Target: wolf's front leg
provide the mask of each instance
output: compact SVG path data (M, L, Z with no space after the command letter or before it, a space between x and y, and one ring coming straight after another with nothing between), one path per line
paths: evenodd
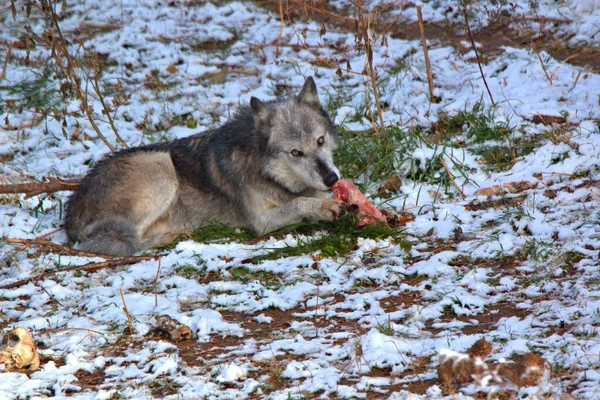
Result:
M262 235L285 226L300 222L304 220L332 220L337 218L344 214L345 210L345 203L337 199L327 198L323 199L306 197L299 197L281 206L265 210L261 213L253 213L252 217L251 226L255 233Z

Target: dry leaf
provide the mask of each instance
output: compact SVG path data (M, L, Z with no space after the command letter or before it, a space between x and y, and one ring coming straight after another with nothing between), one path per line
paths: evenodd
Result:
M170 64L166 69L166 71L172 74L179 72L178 68L173 64Z
M483 188L478 190L473 194L476 196L486 196L488 197L502 194L503 193L519 193L525 190L531 189L536 187L538 183L532 183L528 181L522 181L520 182L513 182L502 184L502 186L492 186L487 188Z
M399 175L395 174L392 174L387 180L384 184L384 185L377 189L378 193L395 192L399 190L402 184L402 180Z

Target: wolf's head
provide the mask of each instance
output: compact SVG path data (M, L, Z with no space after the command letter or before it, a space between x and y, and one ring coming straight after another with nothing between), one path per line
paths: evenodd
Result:
M327 192L335 182L340 179L340 174L333 161L333 153L337 145L337 131L332 121L320 104L314 78L308 77L299 95L275 102L265 103L254 97L251 100L251 107L257 133L266 139L265 159L263 165L263 173L270 177L293 193L299 193L307 189L314 189Z

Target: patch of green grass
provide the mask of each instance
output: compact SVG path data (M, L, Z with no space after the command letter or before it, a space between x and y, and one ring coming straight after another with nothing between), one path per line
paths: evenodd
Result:
M382 184L391 176L395 174L412 181L434 184L438 184L446 194L453 193L453 184L440 159L444 157L447 166L467 180L471 168L462 163L466 150L444 144L430 143L423 139L424 127L416 127L406 129L396 126L389 126L387 130L387 142L373 134L357 133L342 131L343 144L336 154L336 162L345 179L352 181L363 191L371 187L375 184ZM421 154L420 158L414 155Z
M257 263L266 260L272 260L287 257L299 256L318 252L325 257L334 257L346 255L357 248L358 238L382 239L389 238L401 244L402 248L408 251L411 246L409 242L402 240L403 231L395 229L383 223L359 227L357 217L348 215L338 220L332 221L322 221L314 224L302 223L284 229L293 228L297 233L309 236L306 240L297 236L298 245L271 249L265 254L253 257L250 261Z
M467 147L471 147L473 154L480 156L488 169L498 171L505 171L511 168L519 158L531 153L540 143L542 137L529 137L525 135L516 135L516 127L511 127L509 121L497 121L492 109L485 109L483 102L479 101L470 109L466 108L453 115L441 114L436 122L432 124L427 141L431 143L443 144L451 142L457 137L463 135L461 140L455 144Z
M516 128L511 126L509 121L496 119L493 109L486 108L484 102L480 100L472 106L468 106L454 114L440 114L439 119L428 128L421 126L406 127L390 126L386 128L387 137L374 133L354 132L340 129L342 144L336 154L336 163L341 170L344 178L352 181L363 191L386 181L394 173L413 181L439 185L447 194L454 191L452 180L441 161L442 156L454 179L459 178L463 181L467 181L472 168L464 164L469 152L475 155L479 155L490 169L505 170L511 168L518 158L531 152L539 144L539 138L531 138L524 135L517 135ZM357 110L358 119L364 118L363 111ZM334 103L340 103L336 97Z
M583 254L579 252L571 250L564 252L565 263L569 266L572 266L582 260L586 258L587 257Z
M174 268L174 275L180 276L186 279L196 280L204 276L207 273L203 270L198 269L198 267L190 265L182 265Z
M404 231L396 229L385 224L376 224L359 227L357 218L351 214L334 221L307 222L291 225L270 233L268 236L279 236L292 232L301 235L297 237L298 245L281 248L267 249L267 253L253 257L249 261L253 263L285 257L299 256L319 252L324 257L334 257L346 255L357 248L358 238L382 239L389 238L399 243L405 251L409 251L412 245L402 239ZM202 226L190 234L182 235L169 244L161 247L159 251L172 250L180 240L191 240L198 242L216 242L220 243L235 242L244 243L257 238L250 230L243 228L234 228L221 223L216 222ZM248 281L254 278L267 282L274 281L274 285L280 283L270 274L253 272L243 266L231 270L234 280ZM194 266L183 267L178 273L185 277L186 273L192 279L198 272Z
M387 130L388 139L386 144L376 133L357 133L341 129L342 144L335 154L335 163L340 169L344 178L353 182L363 191L374 183L380 183L384 181L397 171L397 163L399 159L410 155L407 150L412 150L422 141L418 132L406 130L396 126L389 126Z
M553 246L553 243L546 241L536 239L532 239L527 241L524 247L524 252L528 255L530 259L536 262L546 262L550 256L554 253L555 250Z
M240 282L247 283L258 280L258 281L262 282L265 287L276 290L280 288L283 284L282 280L278 278L275 274L269 272L263 271L253 271L248 268L244 266L233 268L230 272L232 279Z
M384 323L378 323L375 327L379 332L385 335L389 336L393 336L394 332L393 325L390 319Z
M192 233L191 239L198 242L219 241L229 242L230 241L239 241L244 242L257 237L248 229L244 228L234 228L222 223L217 222L213 222L198 228Z
M35 77L3 88L8 95L9 99L0 98L0 114L8 111L33 110L46 113L53 107L57 107L63 99L57 84L53 79L55 72L52 68L47 67L40 73L33 71Z
M470 112L464 112L462 117L465 122L467 138L472 138L475 143L482 143L486 141L493 141L508 139L513 132L507 121L498 122L494 119L493 112L484 110L484 105L482 101L475 103L475 104Z

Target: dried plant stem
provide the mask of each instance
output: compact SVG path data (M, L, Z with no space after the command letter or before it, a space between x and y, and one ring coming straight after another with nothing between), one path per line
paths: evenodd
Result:
M112 117L111 116L110 110L105 103L104 98L101 92L99 84L97 77L94 77L91 81L93 89L96 93L101 104L110 126L119 142L126 148L130 148L126 142L120 135L117 130Z
M98 136L112 152L116 149L101 132L94 119L92 107L87 100L87 96L83 91L80 84L80 79L76 71L75 62L72 58L68 50L65 39L58 23L59 17L56 13L50 0L39 0L42 6L42 10L50 19L51 25L55 30L59 38L53 38L54 42L54 49L59 51L53 51L54 59L66 78L68 78L77 97L81 104L81 107L84 111L92 127ZM66 66L61 57L61 54L66 60Z
M486 80L484 73L482 69L481 62L475 42L469 24L467 12L466 8L463 8L462 12L465 22L466 27L473 49L475 53L479 69L485 86L489 95L492 105L496 105L495 104L493 97Z
M362 37L365 50L365 62L366 66L365 71L370 81L371 90L374 98L377 114L379 121L379 126L378 128L374 122L373 110L369 106L369 110L374 128L381 136L387 145L387 132L385 128L385 123L383 117L383 112L381 107L376 77L377 72L373 64L373 39L371 35L372 23L372 17L370 13L365 13L362 0L361 0L354 3L357 8L358 20L358 28Z
M453 185L459 192L462 195L463 199L466 198L466 195L458 185L455 180L453 175L447 165L443 158L444 157L440 155L439 159L448 175Z
M284 25L283 4L283 0L279 0L279 4L280 24L280 28L278 36L276 40L275 58L277 59L279 57L280 53L279 47L281 40L283 32Z
M354 10L356 17L349 17L332 12L324 8L320 8L300 0L292 0L293 3L313 12L331 17L337 22L352 23L354 27L356 41L354 47L348 45L343 52L344 56L355 50L364 50L365 54L364 67L362 71L354 71L348 62L347 67L342 67L336 59L332 60L316 53L315 49L321 46L308 45L305 36L297 31L289 13L284 13L294 34L298 38L299 46L290 46L297 48L302 48L310 53L315 58L314 62L323 64L330 68L337 70L339 76L343 72L350 74L361 75L365 77L364 83L367 99L372 94L376 110L368 106L368 111L374 134L378 133L378 140L383 139L384 144L388 142L388 137L384 119L379 90L377 83L377 68L373 62L373 46L381 40L384 46L387 46L386 36L389 30L393 28L400 17L401 13L385 26L379 29L379 33L374 32L375 24L378 15L382 12L395 6L398 1L394 1L371 13L364 9L364 0L349 0ZM264 45L253 45L257 47L264 47ZM273 46L272 42L266 46Z
M425 62L426 68L427 78L429 90L429 94L430 102L436 102L433 92L434 88L433 83L433 79L431 67L425 35L422 14L422 6L416 6L420 32L421 36Z
M155 305L156 308L158 305L158 301L157 290L159 274L161 267L161 260L159 257L158 261L158 265L155 278L154 287Z
M123 304L123 308L126 314L128 322L128 326L130 335L133 335L133 331L130 313L129 312L125 301L124 296L122 289L119 289L120 294Z
M559 69L571 59L580 56L582 53L582 51L579 51L567 57L563 60L560 63L554 70L550 76L553 80ZM575 81L575 85L579 77L583 70L579 70L579 72L576 80Z
M523 15L519 16L519 15L504 16L500 15L499 18L510 19L516 19L526 21L540 22L542 23L546 22L565 23L573 23L573 19L544 16L527 16Z
M73 330L89 332L90 333L94 333L99 335L106 336L106 333L105 333L87 328L62 328L60 329L67 330Z
M545 75L549 82L552 87L553 84L553 80L551 76L549 74L546 67L544 62L540 54L539 48L538 48L537 44L532 43L532 47L538 58L540 62L540 64L543 70Z
M5 55L5 58L2 70L0 73L0 83L5 77L5 75L7 67L11 54L12 49L11 48L10 46L7 46L7 51Z

